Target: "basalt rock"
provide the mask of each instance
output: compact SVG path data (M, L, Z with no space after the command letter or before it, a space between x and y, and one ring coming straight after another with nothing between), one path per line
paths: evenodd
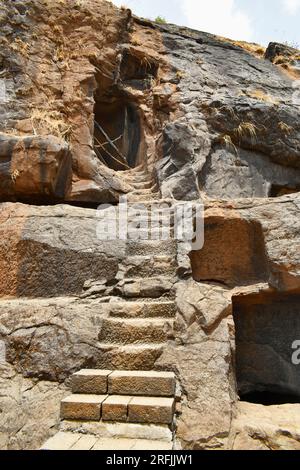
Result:
M172 428L176 448L191 449L297 449L298 432L293 415L300 397L299 364L292 360L300 335L298 312L300 290L299 223L300 199L300 116L297 83L297 51L273 43L266 52L260 46L227 39L181 27L138 19L126 8L118 9L105 0L78 1L2 0L0 23L0 236L0 447L4 449L36 449L59 429L59 401L69 394L71 374L82 369L169 371L176 373L176 406ZM121 198L126 196L138 203L142 216L147 219L154 202L173 208L176 201L204 201L204 247L194 251L183 241L159 239L157 227L153 239L132 240L98 236L104 231L103 214L112 214ZM86 430L98 436L95 425L65 422L61 428L69 432Z

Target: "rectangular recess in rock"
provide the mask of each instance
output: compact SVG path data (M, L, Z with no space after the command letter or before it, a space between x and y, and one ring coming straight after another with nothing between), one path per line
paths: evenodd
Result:
M93 395L75 394L67 397L61 401L61 419L72 420L100 421L101 415L101 407L103 402L107 397L107 395Z
M175 390L175 377L174 373L170 372L142 371L114 371L108 378L108 393L111 394L145 396L174 396Z
M133 397L129 396L111 395L103 402L102 407L102 419L105 421L113 421L126 422L128 417L128 406Z
M108 383L108 377L112 371L108 370L100 370L86 369L78 372L72 375L71 379L72 393L77 394L91 394L102 395L107 393Z
M233 297L233 310L236 334L236 370L238 390L241 400L253 403L267 405L277 405L289 403L300 403L300 365L292 357L298 358L297 348L293 349L296 340L300 340L300 295L285 294L274 292L263 292L258 294Z
M162 424L171 424L173 419L174 407L174 398L158 397L142 397L134 397L131 401L128 406L128 418L129 422L143 423Z

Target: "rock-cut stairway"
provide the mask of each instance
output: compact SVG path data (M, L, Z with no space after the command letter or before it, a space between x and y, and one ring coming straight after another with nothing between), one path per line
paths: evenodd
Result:
M173 446L172 439L172 428L174 416L175 398L175 378L172 372L138 371L82 370L72 376L71 381L73 393L61 401L61 431L47 441L41 449L46 450L171 450Z
M98 370L82 370L74 374L70 379L72 393L61 401L60 415L61 419L59 432L47 441L42 448L52 450L171 450L174 445L176 394L176 379L173 372L157 371L155 366L169 340L174 338L174 322L176 311L173 287L176 280L177 266L177 249L175 240L140 240L127 242L126 257L121 263L113 285L107 286L101 294L102 300L106 306L99 330L97 348L99 352L97 363ZM155 191L148 173L140 169L124 172L124 178L135 188L129 196L129 202L152 202L160 197Z
M153 180L148 170L140 167L122 172L122 175L125 181L132 187L132 191L128 195L128 201L133 202L142 202L150 200L158 200L160 196L157 186Z
M61 401L61 420L59 432L44 444L43 449L84 450L172 450L174 443L176 396L176 379L173 372L155 370L155 365L168 341L174 337L173 329L176 310L173 288L176 277L177 264L176 259L176 243L172 241L139 241L128 244L126 259L120 265L115 284L104 293L106 310L99 331L97 348L101 352L97 370L81 370L70 378L72 394Z

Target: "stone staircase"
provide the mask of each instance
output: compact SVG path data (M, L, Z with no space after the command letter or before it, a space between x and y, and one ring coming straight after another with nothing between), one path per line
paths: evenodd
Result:
M176 309L173 288L176 277L176 271L177 267L175 246L173 242L153 242L145 241L129 244L127 251L127 257L124 262L119 265L119 271L117 275L117 282L110 292L107 317L103 319L99 334L99 342L97 346L101 353L100 367L104 369L143 370L153 370L156 362L162 353L167 341L173 339L174 335L173 331ZM158 253L164 249L164 255Z
M151 200L159 200L160 194L157 186L148 170L142 167L137 167L137 168L122 172L125 181L131 185L132 189L128 196L128 202L141 202Z
M47 441L41 449L46 450L169 450L173 449L173 439L176 381L173 372L137 371L85 370L81 370L71 377L72 394L61 401L61 431Z
M127 243L126 258L121 262L114 282L89 285L83 297L99 298L103 304L103 308L99 330L97 348L97 370L82 370L74 374L70 379L72 394L61 401L61 418L60 431L46 442L42 449L99 450L169 450L173 448L176 423L176 402L181 398L175 393L176 383L174 372L156 371L156 364L169 340L174 339L174 326L176 311L175 295L173 288L177 278L177 243L173 240L132 240ZM139 191L144 191L143 195L148 202L153 200L153 193L148 174L143 171L135 171L134 177L131 170L125 177L134 179L132 183L138 192L130 196L141 200Z

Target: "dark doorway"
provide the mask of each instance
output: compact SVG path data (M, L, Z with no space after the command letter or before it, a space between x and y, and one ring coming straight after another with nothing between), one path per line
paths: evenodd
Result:
M120 98L120 99L108 101L97 101L95 107L95 143L95 150L99 159L109 167L117 171L122 171L127 170L136 166L139 155L141 140L141 128L139 115L133 104L129 104Z
M300 296L283 294L273 292L248 296L234 297L233 306L236 335L236 376L239 396L244 401L268 405L290 403L300 403L300 364L294 360L294 342L300 340L300 317L299 313L300 301Z

